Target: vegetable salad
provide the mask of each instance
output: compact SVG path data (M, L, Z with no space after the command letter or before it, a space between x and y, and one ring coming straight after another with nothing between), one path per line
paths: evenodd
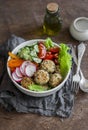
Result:
M58 46L55 44L53 42L50 38L48 38L44 41L39 41L35 43L31 46L26 46L20 49L17 53L18 54L14 54L11 52L8 53L11 58L8 62L8 67L10 68L12 77L13 79L14 80L25 88L34 91L43 91L51 89L57 86L61 83L68 72L72 65L72 58L69 52L70 49L66 44L62 43Z

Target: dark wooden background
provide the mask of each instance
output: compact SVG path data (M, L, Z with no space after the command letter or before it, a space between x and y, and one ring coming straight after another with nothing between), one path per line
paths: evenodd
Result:
M43 20L45 14L45 10L46 6L51 0L0 0L0 44L2 44L13 34L24 38L30 40L30 39L41 38L45 38L49 36L43 34L42 30ZM0 130L38 130L36 129L43 130L87 130L88 128L88 94L81 91L80 90L78 94L75 98L74 106L73 111L71 117L62 121L59 117L48 117L42 116L35 114L25 114L17 113L16 111L12 112L8 112L4 110L6 109L0 107ZM85 16L83 17L88 17L88 0L54 0L55 3L56 1L59 5L61 12L60 12L63 19L63 27L60 33L56 36L52 36L53 41L57 42L57 43L61 42L70 43L75 45L79 44L79 42L72 38L69 32L69 27L71 23L75 18ZM88 41L85 42L86 47L86 51L83 57L82 63L81 66L83 72L86 78L88 78Z

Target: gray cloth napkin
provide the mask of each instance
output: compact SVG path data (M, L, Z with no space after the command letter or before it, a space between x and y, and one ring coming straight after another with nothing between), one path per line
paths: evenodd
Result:
M50 116L54 116L65 117L65 118L70 116L72 112L72 110L74 103L74 93L72 92L72 88L71 86L72 82L72 78L74 66L74 63L72 69L72 70L68 79L64 86L57 92L51 95L44 97L34 97L26 95L19 91L10 80L8 75L7 72L6 67L6 63L8 55L8 51L10 51L18 45L25 41L25 40L21 38L14 35L11 36L11 37L7 42L0 46L0 56L4 65L3 66L2 70L3 70L1 75L0 73L0 104L6 108L6 110L10 111L14 109L18 112L28 113L30 112L34 113L38 113L42 115Z

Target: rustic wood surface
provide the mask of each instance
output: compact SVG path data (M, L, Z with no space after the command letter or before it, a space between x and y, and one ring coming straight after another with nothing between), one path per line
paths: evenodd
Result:
M48 36L43 34L42 29L43 20L45 12L46 4L52 0L4 0L0 0L0 44L3 44L11 35L11 33L29 40L31 39L38 38L45 38ZM12 112L6 112L4 108L0 107L0 130L38 130L36 129L43 130L87 130L88 128L88 94L81 91L80 90L75 99L73 111L71 117L63 120L58 117L47 117L29 113L30 114L25 114L17 113L16 111ZM59 4L61 11L61 15L63 19L63 27L60 33L56 36L50 37L56 42L61 42L70 43L74 45L80 44L79 43L79 42L73 39L69 33L69 27L71 23L75 18L83 16L88 17L88 0L54 0ZM86 51L83 57L82 63L81 66L83 72L86 78L88 78L88 43L87 41L85 42L86 46ZM0 61L0 67L2 63ZM1 71L1 66L0 68L0 73Z

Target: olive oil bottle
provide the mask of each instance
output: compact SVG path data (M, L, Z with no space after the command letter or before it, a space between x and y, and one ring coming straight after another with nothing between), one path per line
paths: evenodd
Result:
M50 3L48 4L47 4L45 17L44 18L43 28L44 34L51 35L52 36L53 35L57 35L61 29L62 25L62 20L60 16L60 11L59 7L57 3Z

